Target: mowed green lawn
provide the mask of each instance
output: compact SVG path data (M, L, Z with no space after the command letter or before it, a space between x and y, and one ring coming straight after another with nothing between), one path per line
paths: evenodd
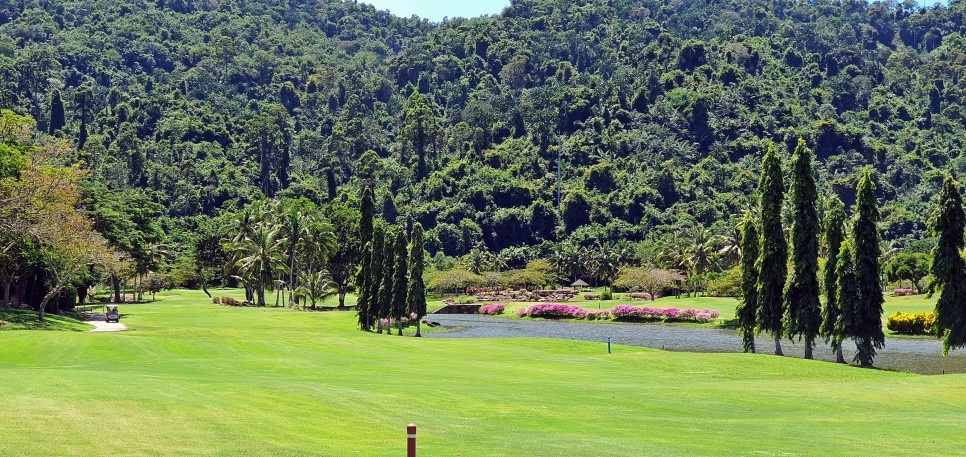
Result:
M860 369L828 363L763 355L675 353L619 346L609 356L601 344L556 340L490 340L413 338L368 334L355 330L355 315L348 312L300 312L282 308L230 308L213 305L199 292L178 291L153 304L121 306L130 331L119 333L0 331L0 455L329 456L385 456L405 453L405 424L418 423L420 456L469 456L932 455L961 455L966 446L966 375L928 376Z

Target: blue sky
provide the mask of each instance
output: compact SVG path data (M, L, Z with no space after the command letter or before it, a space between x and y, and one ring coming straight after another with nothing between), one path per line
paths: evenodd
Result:
M389 10L392 14L403 17L409 17L415 14L420 17L435 22L441 21L443 17L465 17L470 18L488 14L492 15L500 13L504 8L510 4L510 0L450 0L446 1L434 0L360 0L363 2L371 4L380 10Z

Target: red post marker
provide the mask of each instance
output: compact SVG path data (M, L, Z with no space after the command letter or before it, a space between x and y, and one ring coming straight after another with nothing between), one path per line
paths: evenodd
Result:
M407 457L416 457L416 424L409 424L407 427L407 449L408 447Z

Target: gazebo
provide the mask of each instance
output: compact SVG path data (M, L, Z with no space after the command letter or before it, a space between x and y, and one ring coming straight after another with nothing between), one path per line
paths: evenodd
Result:
M587 287L590 285L589 284L580 279L577 279L576 281L571 284L571 286L577 288Z

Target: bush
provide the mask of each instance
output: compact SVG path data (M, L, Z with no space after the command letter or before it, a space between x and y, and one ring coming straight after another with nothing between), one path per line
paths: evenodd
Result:
M914 289L908 288L898 288L893 290L893 296L908 296L915 295L915 293Z
M549 303L542 303L529 306L518 311L518 316L525 317L558 318L581 318L585 309L580 306Z
M220 298L221 297L215 296L212 298L212 302L215 304L220 304L221 301Z
M740 267L735 267L719 277L708 282L707 287L707 295L715 297L740 297L741 293L741 274Z
M481 314L490 315L496 315L503 314L505 310L505 304L492 304L490 305L486 305L481 308L480 311Z
M674 308L656 308L644 306L640 307L629 305L618 305L611 310L611 314L615 320L632 321L654 321L677 322L690 322L707 323L714 322L720 315L719 311L704 309L700 310L691 308L682 309Z
M915 313L897 312L888 317L887 322L887 328L896 333L912 335L933 335L937 332L935 326L937 315L932 312L919 312Z
M600 298L602 300L613 300L613 295L612 291L608 290L605 291L600 294Z

